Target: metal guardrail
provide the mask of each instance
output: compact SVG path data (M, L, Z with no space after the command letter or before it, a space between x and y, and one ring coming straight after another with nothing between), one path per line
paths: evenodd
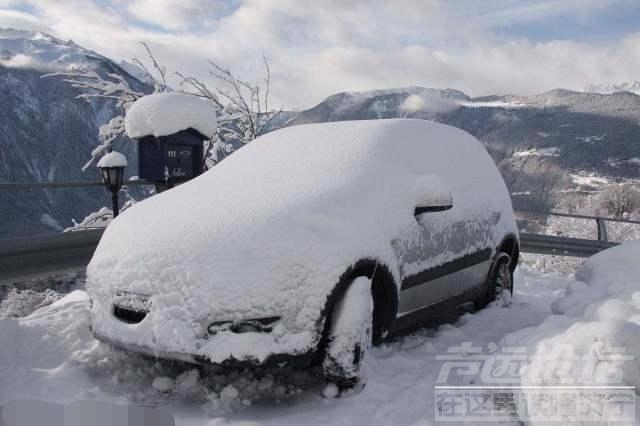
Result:
M105 229L89 229L50 235L0 240L0 284L8 283L67 272L83 270L89 262ZM589 257L605 249L618 245L618 243L608 241L605 221L620 222L640 225L638 221L554 212L545 212L518 210L516 212L530 215L557 216L581 219L594 220L598 227L598 240L594 240L525 233L520 233L521 251L527 253L579 257ZM102 186L102 181L83 181L77 182L4 183L0 183L0 190L33 189ZM124 183L128 185L149 185L154 183L143 180L131 180Z
M83 270L89 262L105 229L85 227L84 230L59 234L0 240L0 284L4 284L39 277ZM0 191L78 188L104 187L104 181L63 181L61 182L36 182L0 183ZM155 185L155 182L142 179L134 179L123 182L123 187L132 186Z
M552 255L576 257L589 257L605 249L619 245L619 243L603 241L564 237L536 234L520 233L520 248L521 252L536 254Z
M104 231L103 229L96 229L43 236L30 237L17 239L0 240L0 284L12 282L67 272L83 270L89 262ZM521 251L527 253L579 257L588 257L602 250L618 245L618 243L611 242L534 234L520 233Z
M59 189L85 187L104 187L104 181L67 181L65 182L44 182L12 183L0 183L0 191L24 190L39 189ZM153 185L156 183L154 182L142 179L136 179L123 182L123 186L149 185Z
M517 213L523 213L531 215L564 217L576 219L594 220L596 223L598 235L598 241L609 241L606 225L606 222L613 222L640 225L640 221L637 221L625 219L612 218L596 216L574 214L551 211L552 212L540 212L532 210L525 210L519 209L514 211ZM546 255L550 253L542 253Z
M10 283L19 280L23 280L62 273L83 270L89 262L95 250L104 231L100 229L31 237L0 240L0 284Z

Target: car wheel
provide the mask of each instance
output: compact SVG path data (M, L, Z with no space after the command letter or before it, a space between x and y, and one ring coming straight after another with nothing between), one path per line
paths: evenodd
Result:
M333 385L337 390L336 395L350 389L359 390L363 388L366 382L366 359L372 343L372 328L373 300L371 288L371 280L365 277L358 277L350 284L341 300L337 303L332 313L328 345L322 366L324 375L330 386Z
M510 266L510 258L507 256L498 257L497 263L495 264L486 286L484 292L475 302L476 306L480 308L487 306L489 303L494 302L501 307L509 307L511 304L511 299L513 291L513 272Z
M496 302L497 305L503 307L509 307L511 304L511 300L513 289L513 273L510 267L510 262L507 257L499 262L496 266L492 279L489 284L488 292L489 300L492 302Z

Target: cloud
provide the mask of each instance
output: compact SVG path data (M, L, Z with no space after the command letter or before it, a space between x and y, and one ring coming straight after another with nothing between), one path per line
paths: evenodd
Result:
M9 68L18 68L33 69L45 71L54 71L53 67L49 65L41 64L34 58L20 53L7 58L0 57L0 65Z
M44 23L38 18L30 14L14 10L4 9L0 9L0 28L11 28L52 33L53 29ZM0 8L4 5L11 6L11 2L7 2L3 3L0 3Z
M423 112L437 113L450 111L459 107L459 104L450 99L442 98L438 93L434 93L427 91L421 92L423 93L409 95L400 106L400 110L408 113Z
M213 2L205 0L134 0L126 2L126 11L138 20L144 22L166 29L184 31L191 30L200 32L211 29L217 20L218 17L228 12L230 7L229 3L219 1Z
M517 24L526 22L539 21L552 17L568 17L586 20L597 15L605 9L626 4L632 4L634 0L545 0L529 1L509 0L505 1L487 0L478 8L478 1L475 5L467 4L467 11L472 13L475 22L484 26L491 27Z
M403 102L400 106L401 111L413 112L422 111L427 107L427 102L423 97L416 95L409 95Z
M597 23L598 16L606 12L626 13L636 6L629 0L548 0L532 1L510 0L462 0L454 2L439 0L382 0L373 4L354 0L328 0L320 2L241 0L209 1L199 0L25 0L33 10L33 16L9 10L26 25L46 26L58 37L72 39L79 44L115 59L130 60L132 56L145 57L139 41L147 42L170 73L177 70L211 81L207 61L211 59L230 68L249 81L262 80L262 53L269 57L272 73L274 105L282 102L287 107L309 107L335 92L407 86L452 87L476 96L497 93L531 94L558 88L581 89L593 83L620 82L636 79L640 63L640 29L601 43L589 42L578 34L558 40L532 39L518 31L523 24L533 24L543 36L548 22L560 19L604 31ZM172 85L178 80L172 75Z
M513 122L517 122L521 121L520 119L515 113L506 111L501 111L499 110L494 113L493 114L490 119L499 123L503 124Z

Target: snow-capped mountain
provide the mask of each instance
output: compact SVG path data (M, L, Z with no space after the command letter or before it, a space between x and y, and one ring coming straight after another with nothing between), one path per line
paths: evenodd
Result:
M586 91L589 92L608 94L619 92L628 92L640 95L640 81L635 80L632 82L627 82L619 84L608 84L592 85L587 88Z
M62 71L85 67L90 67L97 61L106 59L93 51L80 47L70 40L65 42L45 33L11 29L0 29L0 65L11 68L35 69L51 71Z
M402 88L355 92L345 92L336 94L329 97L315 107L302 112L289 124L298 124L333 121L406 117L432 119L443 113L456 109L461 102L470 100L468 96L459 91L451 89L435 89L419 87Z
M70 41L63 41L43 33L5 29L0 31L0 91L3 95L3 101L0 105L0 182L19 182L99 180L98 170L93 167L83 173L80 168L90 157L91 150L97 145L99 127L115 115L114 101L94 98L89 102L76 98L79 92L59 77L42 77L45 73L74 69L93 70L100 74L115 73L123 75L136 90L148 91L149 87L132 76L111 60ZM95 189L7 191L0 192L0 238L48 232L70 226L72 217L79 220L109 202L102 188ZM134 165L135 144L127 144L124 148ZM129 170L129 174L136 174L136 170Z

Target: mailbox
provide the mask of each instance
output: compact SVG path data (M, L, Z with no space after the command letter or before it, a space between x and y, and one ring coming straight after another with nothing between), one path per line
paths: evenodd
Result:
M145 136L138 139L138 157L139 177L162 184L166 184L170 187L179 182L191 179L203 173L203 149L204 141L209 139L195 130L190 128L167 136L156 137L152 136Z

